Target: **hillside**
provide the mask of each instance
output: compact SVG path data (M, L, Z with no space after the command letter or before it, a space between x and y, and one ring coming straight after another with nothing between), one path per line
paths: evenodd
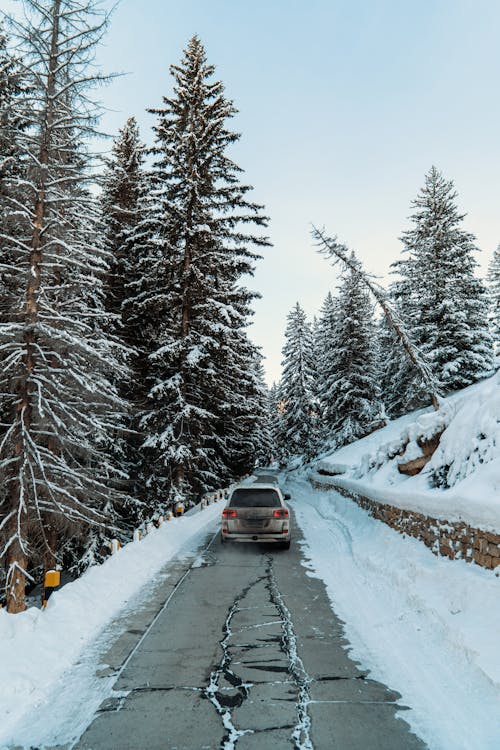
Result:
M374 499L450 521L463 521L488 531L500 531L500 372L490 378L443 399L439 411L424 409L406 415L366 437L332 453L321 456L315 467L321 475L335 475L332 483ZM422 446L439 437L439 444L429 461L417 475L408 477L400 472L398 466L422 456Z

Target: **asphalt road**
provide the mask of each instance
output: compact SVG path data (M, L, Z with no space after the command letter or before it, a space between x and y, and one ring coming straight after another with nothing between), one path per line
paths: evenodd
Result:
M397 716L399 695L380 683L372 681L349 659L341 623L332 611L322 582L309 576L301 563L300 532L295 526L291 550L285 551L253 545L221 544L217 536L196 563L186 573L120 673L114 689L114 697L106 701L76 747L80 750L252 750L275 750L287 748L325 750L423 750L425 746ZM135 632L145 627L141 620Z

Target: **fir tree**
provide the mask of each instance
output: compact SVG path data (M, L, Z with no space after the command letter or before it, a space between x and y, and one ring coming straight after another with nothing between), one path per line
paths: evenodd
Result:
M285 446L280 443L281 431L280 420L282 415L282 411L279 392L279 386L274 382L269 391L269 425L271 436L271 443L272 447L270 456L274 462L284 463Z
M300 457L309 460L313 457L316 448L315 419L315 409L313 393L313 368L312 363L313 345L311 328L301 307L298 302L288 315L282 363L283 369L279 389L279 398L283 406L283 412L280 419L280 432L278 441L282 448L285 460L295 460Z
M130 296L127 287L134 279L136 271L132 239L135 229L140 222L139 201L143 184L143 165L145 149L140 140L138 127L135 118L130 117L114 142L111 157L107 162L107 168L103 178L102 206L107 250L110 254L109 269L106 286L106 306L108 311L116 316L118 329L124 339L133 346L139 343L137 333L129 329L124 318L124 302Z
M332 432L333 441L336 446L341 446L363 437L380 426L383 419L383 412L378 384L376 339L372 305L359 273L349 268L344 274L343 282L340 288L335 316L335 328L329 356L329 383L324 395L325 403L325 420Z
M446 181L436 168L432 167L425 179L425 185L413 204L415 211L411 217L413 226L402 235L406 259L400 270L409 287L410 311L407 321L412 335L426 358L442 392L447 393L466 386L490 374L492 370L492 344L487 322L487 305L484 286L475 276L477 265L474 255L477 250L474 236L461 227L465 215L459 213L456 203L457 194L452 181Z
M106 249L109 254L109 269L105 281L105 307L111 318L112 331L130 352L126 367L121 369L115 379L118 392L127 401L130 410L126 420L127 431L114 441L114 450L118 460L126 465L128 491L136 496L145 496L137 471L141 438L138 432L138 414L145 397L145 356L144 337L145 321L132 317L129 298L141 274L139 228L144 223L143 212L147 187L143 167L145 148L140 140L138 127L135 118L130 117L114 142L111 157L107 161L107 167L102 179L103 188L101 201ZM130 522L138 521L133 515L139 508L132 506L123 510L133 512ZM144 505L145 516L150 515Z
M321 309L315 340L315 347L317 362L317 371L316 392L319 405L319 415L321 443L328 444L334 428L335 415L331 413L334 405L329 401L332 383L335 376L335 363L332 356L335 348L337 309L336 301L329 291Z
M262 466L268 466L273 455L274 447L272 427L272 410L270 390L265 382L264 368L261 363L257 363L256 375L259 388L256 401L256 425L257 445L256 464Z
M191 38L180 65L170 67L175 84L173 96L164 98L163 107L151 111L156 115L154 161L149 178L148 215L139 231L143 274L130 299L132 315L146 321L148 395L140 426L146 437L143 446L143 474L148 476L148 492L158 502L169 503L178 492L195 496L220 482L221 478L248 465L250 458L238 435L238 423L245 432L252 417L249 405L258 385L247 371L255 357L245 331L254 295L239 284L242 275L252 273L257 254L253 248L268 244L266 239L245 231L248 225L266 226L260 208L246 198L250 188L239 181L240 170L226 152L240 137L225 124L236 112L231 102L225 98L223 84L213 79L214 67L207 63L204 49L198 37Z
M387 414L393 419L418 408L429 401L428 386L423 377L421 372L407 355L393 328L384 315L379 325L379 371L381 395ZM401 279L391 284L388 297L391 306L400 321L404 321L404 325L407 331L412 331L412 324L416 318L418 310L411 296L411 289L407 278L403 275ZM403 268L404 260L393 264L394 273Z
M494 252L492 259L489 266L488 278L489 286L488 290L490 303L491 330L495 347L495 351L498 357L500 350L500 244Z

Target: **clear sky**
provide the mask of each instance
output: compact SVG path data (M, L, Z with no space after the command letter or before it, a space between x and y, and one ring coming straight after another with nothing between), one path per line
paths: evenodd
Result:
M115 12L107 39L99 54L99 64L108 71L130 72L102 92L102 100L111 110L104 119L104 129L114 134L130 114L137 116L144 140L151 142L151 117L144 112L147 106L157 106L172 87L168 64L178 61L189 37L197 32L239 112L233 124L243 134L233 156L246 171L246 180L255 187L254 199L265 204L272 221L268 231L275 247L268 249L251 283L264 297L256 303L251 335L263 349L269 382L279 377L283 333L288 311L298 299L310 315L317 312L327 291L335 288L338 273L312 249L309 233L311 222L324 226L356 250L368 269L384 277L400 251L399 235L406 226L411 202L422 185L425 172L434 164L456 183L461 209L468 214L465 227L476 234L482 251L480 261L484 269L500 239L500 2L496 0L240 0L122 0ZM11 0L0 0L0 8L9 9Z

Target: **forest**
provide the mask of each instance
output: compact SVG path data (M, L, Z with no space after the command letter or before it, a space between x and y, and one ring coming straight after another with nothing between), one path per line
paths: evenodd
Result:
M154 521L180 498L189 503L272 460L288 467L306 462L323 451L361 438L393 418L490 375L495 369L494 351L500 335L500 248L494 255L487 284L477 277L476 238L464 229L453 182L432 166L411 208L410 227L401 233L402 257L393 264L394 280L387 291L378 286L347 247L340 260L341 286L324 300L319 316L310 323L299 303L289 312L281 381L267 389L261 352L248 335L256 294L245 286L268 245L266 208L254 202L240 166L231 159L231 148L241 136L229 126L237 112L197 36L191 38L152 108L154 146L146 147L132 112L103 159L95 148L101 113L97 91L111 77L95 68L96 53L110 20L95 0L23 0L24 16L6 19L0 31L0 231L2 246L0 281L0 543L2 598L10 613L25 610L25 593L55 566L75 577L108 554L110 539L128 539L137 526ZM337 263L339 243L316 229L311 244Z

